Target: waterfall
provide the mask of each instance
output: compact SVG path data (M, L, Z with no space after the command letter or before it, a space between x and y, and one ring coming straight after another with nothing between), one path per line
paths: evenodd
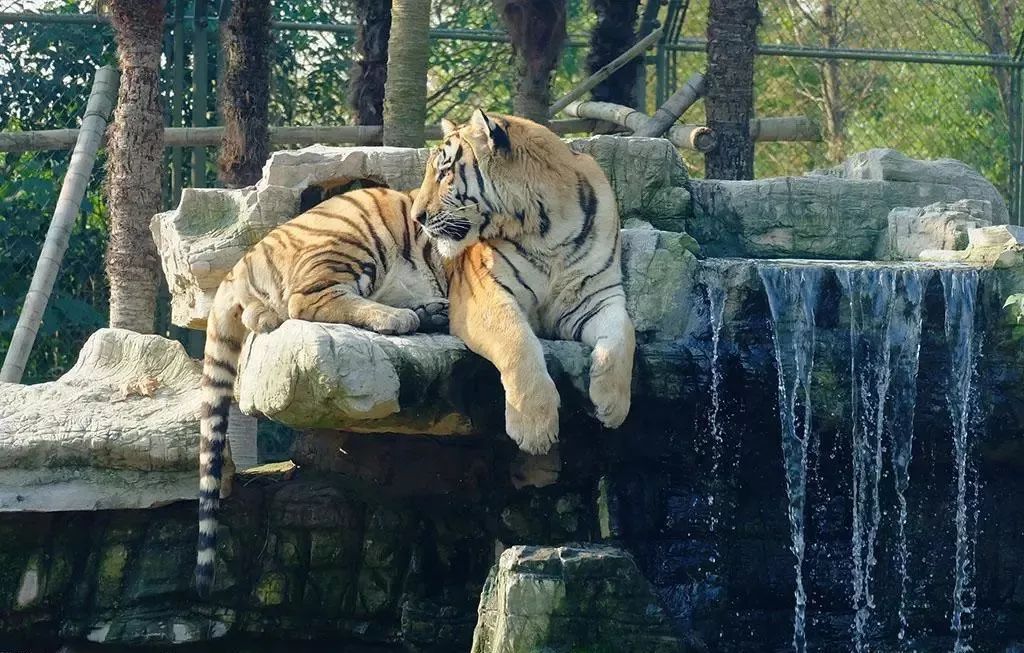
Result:
M707 497L711 515L709 526L710 533L714 536L720 519L721 507L716 500L714 488L718 480L723 449L723 425L721 421L721 399L720 392L722 381L722 371L719 363L721 334L723 324L726 290L721 278L721 271L714 267L706 267L704 278L707 294L712 345L710 400L710 410L707 429L710 452L712 489ZM713 555L717 558L717 549Z
M772 320L773 343L778 376L780 419L791 537L791 550L795 558L794 566L796 575L793 646L798 653L806 650L805 626L807 597L803 583L803 565L805 549L804 518L806 499L807 456L812 430L810 387L815 341L814 311L825 268L782 265L761 265L758 269L768 296Z
M956 271L943 270L941 276L945 299L945 331L951 354L951 373L946 396L950 416L953 423L953 449L956 468L957 487L956 498L956 544L952 628L956 637L954 652L970 651L970 619L974 608L973 575L974 551L976 543L976 511L968 512L968 492L976 496L977 480L972 472L970 452L973 448L972 429L972 416L976 350L974 327L978 274L976 270Z
M885 449L890 452L899 511L898 526L898 561L901 577L901 596L898 616L901 641L906 635L905 597L907 582L907 550L905 538L906 500L912 444L922 317L923 289L932 273L930 269L885 267L838 268L837 274L849 307L852 494L852 540L851 545L853 577L853 646L855 651L866 651L865 630L876 606L872 592L872 573L878 561L875 552L882 512L880 493ZM886 434L892 441L886 446Z

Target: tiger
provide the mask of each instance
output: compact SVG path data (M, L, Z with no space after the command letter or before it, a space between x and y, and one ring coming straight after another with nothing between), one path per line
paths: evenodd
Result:
M580 341L591 347L589 393L598 420L607 428L618 428L630 411L635 335L633 323L627 312L621 276L620 225L616 201L608 179L592 157L575 152L547 128L524 118L487 113L477 108L468 122L459 126L446 119L442 121L442 140L429 156L425 174L411 211L445 259L450 306L450 332L460 337L470 349L493 363L499 371L505 395L505 425L507 434L528 454L544 454L558 439L559 396L546 367L539 337Z
M411 218L412 195L380 187L352 191L332 197L273 229L238 261L218 287L208 316L201 385L199 531L195 577L197 593L208 597L213 583L218 508L232 469L226 439L229 412L241 349L247 334L271 332L287 318L347 324L385 334L406 334L418 330L444 330L448 319L447 280L433 243Z

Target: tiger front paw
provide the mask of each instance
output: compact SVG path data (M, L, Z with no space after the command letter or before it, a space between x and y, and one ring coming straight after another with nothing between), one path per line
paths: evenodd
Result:
M430 332L447 331L449 323L449 303L447 299L443 298L433 298L422 304L413 308L419 319L419 330L426 332Z
M623 351L598 345L592 351L589 394L594 405L596 418L607 428L619 428L629 413L631 402L632 357Z
M522 451L536 455L546 454L557 440L559 427L558 417L559 397L553 382L547 378L547 383L517 403L519 407L506 400L506 432L517 444Z
M386 312L382 311L376 316L371 325L372 330L385 335L401 335L411 333L417 330L420 325L420 320L415 311L405 308L394 308Z

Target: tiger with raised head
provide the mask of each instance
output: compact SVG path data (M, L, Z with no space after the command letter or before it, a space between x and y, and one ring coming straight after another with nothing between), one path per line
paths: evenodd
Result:
M347 324L386 334L403 334L421 330L437 330L447 325L446 279L433 244L411 217L411 195L383 188L372 188L336 195L272 230L237 263L220 284L208 316L201 391L199 536L196 572L196 589L202 597L209 593L213 579L217 523L216 513L221 499L228 418L242 345L249 332L270 332L288 318Z
M575 153L550 130L526 119L485 113L478 109L464 126L443 121L443 141L432 154L411 211L446 259L450 307L450 331L464 340L469 348L491 361L500 372L506 400L506 432L529 453L545 453L557 439L559 397L547 370L538 336L580 341L592 347L589 394L601 423L610 428L620 427L629 410L635 340L633 324L626 310L620 267L620 227L615 198L606 176L591 157Z

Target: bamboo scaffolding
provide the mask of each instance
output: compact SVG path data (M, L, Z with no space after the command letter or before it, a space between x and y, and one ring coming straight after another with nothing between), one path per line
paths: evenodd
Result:
M663 103L645 125L635 132L635 136L654 137L662 137L672 126L705 92L704 77L702 73L696 72L685 82L683 86Z
M789 116L787 117L768 117L751 119L750 126L752 138L757 142L780 142L821 141L820 129L808 118L801 116ZM636 132L648 124L649 118L646 114L626 106L602 102L578 102L570 103L565 110L566 114L577 118L607 121ZM700 151L710 151L715 144L713 131L703 125L684 124L671 127L666 136L672 143L681 148Z
M270 127L271 143L275 145L344 144L369 144L380 139L382 127L376 126L340 126ZM73 149L80 131L76 129L53 130L17 132L0 132L0 153ZM167 147L202 147L219 145L224 127L165 128L165 143ZM557 134L588 133L595 127L595 121L588 119L555 120L549 125ZM442 135L441 128L435 125L426 127L426 139L439 139Z
M659 28L654 30L616 58L601 68L566 94L553 103L549 109L549 117L553 117L571 103L579 98L609 77L632 60L646 51L650 46L654 44L661 35L663 29Z

